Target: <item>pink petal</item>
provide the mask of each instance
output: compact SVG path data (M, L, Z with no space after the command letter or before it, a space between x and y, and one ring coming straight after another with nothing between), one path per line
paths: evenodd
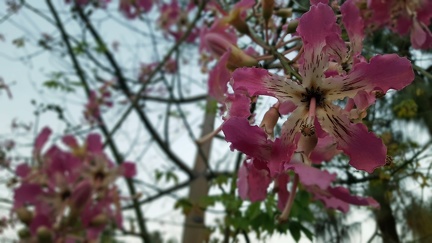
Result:
M239 194L242 199L248 199L253 202L260 201L265 199L267 195L267 189L271 181L268 170L257 168L258 167L266 166L264 161L254 160L253 163L249 162L244 162L239 170L238 180L237 183L239 190ZM257 164L257 166L254 165Z
M238 68L233 72L232 76L234 81L233 84L233 88L235 92L247 92L248 96L263 95L267 95L272 96L277 98L280 102L291 101L295 103L300 103L301 97L301 93L303 90L302 86L299 85L284 77L279 76L270 74L267 70L260 68Z
M43 193L43 191L40 185L36 184L25 183L25 184L20 185L19 187L14 190L14 207L17 208L21 207L27 204L34 204L38 201L38 197Z
M339 150L337 150L337 144L331 136L325 136L327 137L320 138L319 137L318 142L315 148L312 152L310 156L311 161L316 164L319 164L324 161L330 161L333 157L342 152Z
M336 23L336 17L333 11L330 6L320 3L316 4L318 5L313 5L307 13L303 14L299 21L299 24L297 28L297 32L301 37L305 45L309 43L314 50L314 46L324 42L327 36L340 32L340 30Z
M357 109L360 110L365 110L370 107L370 106L376 102L376 97L374 94L368 93L362 90L360 90L353 99Z
M72 204L79 210L80 210L88 205L87 204L91 201L93 190L92 184L87 180L83 180L77 185L75 187L72 192L71 198L70 199Z
M317 117L323 129L334 137L338 144L337 148L343 150L350 158L350 164L357 169L372 173L375 168L385 165L386 160L386 154L387 150L381 139L377 138L373 133L370 133L365 125L361 123L354 124L350 122L344 111L337 106L329 104L323 109L317 109Z
M378 202L374 199L370 197L360 197L351 195L348 189L343 187L338 186L340 187L329 188L328 191L335 197L343 201L353 205L366 206L371 206L375 208L379 208L380 206Z
M405 87L413 81L414 77L414 73L412 69L410 61L408 59L400 57L395 54L387 54L385 55L378 55L372 58L369 63L361 62L356 64L348 75L344 77L333 77L325 80L325 86L329 88L330 90L327 96L330 100L341 99L348 97L353 97L361 90L368 92L375 90L378 90L385 93L390 89L394 89L399 90Z
M50 128L46 127L45 126L41 132L40 132L35 141L34 150L36 152L40 152L42 149L44 145L48 140L48 139L52 132Z
M283 123L281 133L281 138L282 144L289 146L292 145L296 148L298 139L299 139L299 136L298 136L301 131L301 126L306 123L308 112L305 106L299 106L298 108L293 111L286 121Z
M137 173L135 164L131 162L124 162L121 166L123 172L123 176L127 177L125 178L130 178L134 177Z
M279 109L280 110L278 110L281 115L285 115L290 113L294 111L297 106L293 102L289 101L288 101L281 103Z
M16 175L17 175L22 178L24 178L28 176L31 171L31 169L27 164L23 163L19 165L18 165L16 169Z
M236 45L237 41L237 36L233 30L228 27L230 26L221 23L221 19L217 19L210 28L202 28L200 34L200 42L199 51L201 52L206 51L210 51L210 46L209 48L208 43L206 40L206 35L210 33L213 33L221 37L230 43L234 45Z
M248 118L251 115L250 110L250 102L251 102L250 98L244 95L240 94L229 94L225 102L226 105L228 110L228 115L224 118L227 119L230 117Z
M267 139L267 135L262 129L257 126L251 126L247 120L242 118L232 117L226 121L222 126L222 131L224 132L226 141L231 142L231 149L234 150L235 149L244 153L254 158L260 159L265 161L269 159L272 153L273 141Z
M38 228L44 226L50 229L52 228L52 224L51 220L47 215L43 214L37 214L32 221L30 225L30 230L33 235L36 235Z
M285 169L288 170L292 170L297 174L299 175L299 179L302 184L306 186L316 186L323 190L327 189L330 185L336 178L336 174L330 174L329 172L320 170L320 169L315 168L302 163L301 163L292 162L285 165Z
M251 126L247 119L242 118L232 117L225 122L222 126L222 131L224 132L226 141L230 142L232 150L236 149L255 159L268 162L266 166L269 170L271 178L282 172L283 168L283 164L289 161L294 150L294 146L291 144L287 145L283 145L280 139L276 139L274 142L268 139L267 140L267 135L262 129L257 126Z
M87 151L97 154L98 154L102 153L103 149L103 146L100 135L98 134L89 134L86 141L86 145Z
M432 48L432 34L428 27L422 23L419 23L416 19L413 23L411 34L411 42L414 48L417 49L428 49Z
M287 187L289 181L289 177L287 173L282 173L277 177L276 181L277 185L278 205L277 206L280 211L284 211L283 210L288 200L289 194Z
M69 148L74 149L79 147L79 145L75 137L71 135L66 135L62 138L62 142L68 146Z
M323 202L326 208L336 209L346 213L349 211L349 204L337 198L332 196L329 192L321 190L315 187L310 187L305 189L307 190L313 194L315 200L319 200Z
M218 102L222 103L225 99L225 95L227 92L228 87L227 86L229 79L230 81L231 75L229 71L226 66L227 64L228 58L231 54L231 49L230 49L224 54L223 54L219 61L209 73L209 79L208 83L209 89L209 95L215 98Z
M341 6L342 20L346 29L353 48L353 53L356 55L361 53L362 46L362 42L364 37L364 22L359 10L356 5L355 0L348 0Z

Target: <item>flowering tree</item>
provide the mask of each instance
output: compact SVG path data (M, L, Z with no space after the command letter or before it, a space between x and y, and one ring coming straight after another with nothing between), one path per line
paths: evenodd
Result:
M181 223L182 231L173 235L184 242L228 242L242 238L247 242L269 238L277 233L288 234L297 241L303 236L311 240L315 237L338 242L348 236L343 217L349 213L350 205L363 206L362 212L373 212L376 229L369 232L370 240L379 236L386 242L427 238L432 227L422 228L413 215L423 215L425 224L432 225L423 190L430 189L429 143L409 135L406 123L430 132L431 71L426 60L432 47L432 1L372 0L325 1L253 0L230 1L170 0L73 0L38 3L8 0L4 20L16 32L0 33L5 45L14 45L14 54L26 52L25 60L35 60L26 66L47 66L44 57L53 58L60 64L37 70L44 73L34 86L45 94L33 100L35 126L13 120L11 137L4 136L1 145L3 171L10 180L7 188L12 194L2 228L11 229L22 242L97 242L138 239L144 242L161 242L160 232L169 234L169 230L148 226L155 223ZM5 75L0 84L11 99L1 103L12 103L19 92ZM29 15L39 28L29 29L14 23ZM407 189L412 183L420 185L416 190ZM32 129L38 134L33 138L28 136ZM161 218L161 212L169 212L168 218ZM397 225L397 219L402 219L406 226ZM58 122L52 122L52 114L57 114ZM31 148L24 146L31 139Z

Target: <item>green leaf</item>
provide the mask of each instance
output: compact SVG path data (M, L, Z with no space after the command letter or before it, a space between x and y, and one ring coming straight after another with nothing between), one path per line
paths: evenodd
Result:
M296 242L298 242L301 236L301 229L300 224L296 221L291 221L289 224L289 230L292 236Z

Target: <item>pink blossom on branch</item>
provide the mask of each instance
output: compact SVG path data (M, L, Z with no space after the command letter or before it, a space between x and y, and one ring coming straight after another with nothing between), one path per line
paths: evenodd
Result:
M432 13L432 1L428 0L412 0L408 1L396 0L367 0L369 1L361 0L357 0L359 6L364 6L359 8L363 13L362 15L370 28L385 26L389 27L392 31L401 35L410 35L411 43L414 49L428 49L432 48L432 33L429 28L431 23Z
M132 19L136 18L139 14L149 12L151 9L153 5L154 0L120 0L119 7L120 12L122 12L127 18Z
M385 164L386 156L386 149L381 140L367 130L366 126L360 123L355 124L350 121L348 113L332 103L333 101L348 98L353 98L361 91L371 92L378 91L385 93L390 89L400 90L413 81L414 75L409 61L396 55L384 55L373 57L369 63L364 62L356 63L346 75L342 74L328 77L324 75L330 60L330 53L335 51L329 48L328 40L333 40L340 37L340 30L337 25L335 15L329 6L319 3L302 16L297 30L304 43L304 53L299 68L302 81L294 81L287 78L271 74L267 70L256 68L245 68L237 69L233 74L233 86L234 92L247 92L250 96L259 95L267 95L275 97L282 103L288 101L298 106L283 125L281 139L286 146L295 146L301 133L306 136L314 135L314 122L316 118L323 130L335 139L338 149L342 150L351 158L350 163L355 168L371 172L376 168Z
M89 134L84 145L80 145L74 137L69 135L62 138L69 149L65 151L54 145L47 149L45 153L41 152L51 133L50 128L44 128L36 139L34 151L36 151L35 164L31 166L23 163L16 168L16 173L18 177L18 185L14 191L14 202L13 211L21 222L30 230L31 234L22 240L31 242L42 237L57 242L62 242L71 239L82 239L97 240L101 232L110 222L114 222L118 227L122 228L122 220L118 189L115 183L117 178L124 176L129 178L135 176L136 172L135 165L130 162L125 162L117 168L103 151L101 137L96 134Z

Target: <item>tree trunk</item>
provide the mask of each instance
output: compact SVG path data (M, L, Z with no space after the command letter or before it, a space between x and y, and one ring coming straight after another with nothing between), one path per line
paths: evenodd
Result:
M400 242L396 227L396 221L394 216L392 212L390 199L387 195L388 192L391 192L387 181L383 180L379 183L374 184L373 191L372 193L374 197L380 204L380 209L374 211L375 216L378 227L380 229L383 242L390 243L398 243Z
M192 203L193 206L191 211L186 216L183 233L182 243L200 243L208 241L209 233L205 225L205 208L202 204L202 198L208 196L209 186L209 182L206 176L207 174L207 162L209 158L212 140L211 138L200 146L201 151L198 150L196 156L193 171L197 178L190 184L188 200ZM211 112L211 106L215 103L213 99L208 97L206 103L206 109L202 131L202 136L206 135L214 130L215 112Z

